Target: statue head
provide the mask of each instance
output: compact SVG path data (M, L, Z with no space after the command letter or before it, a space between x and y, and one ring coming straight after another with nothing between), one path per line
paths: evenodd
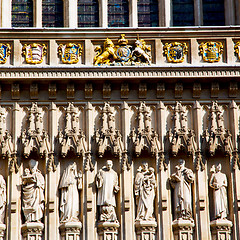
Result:
M185 160L184 159L180 159L179 162L180 167L185 167Z
M147 171L148 169L148 163L147 162L143 162L142 165L143 171Z
M35 173L38 167L38 161L37 161L33 159L32 158L29 162L29 165L31 173Z
M216 172L220 172L222 168L221 162L220 164L219 162L216 166Z
M106 164L107 170L111 170L113 165L113 164L112 160L107 160Z

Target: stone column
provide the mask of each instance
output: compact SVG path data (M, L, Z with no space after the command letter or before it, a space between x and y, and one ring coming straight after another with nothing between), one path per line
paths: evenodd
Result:
M194 225L193 221L180 219L176 219L178 220L174 220L172 224L174 237L174 240L183 240L181 239L188 240L193 240L193 229Z
M106 0L100 0L99 3L99 26L105 28L109 27L108 26L108 1Z
M151 240L155 240L155 236L157 224L156 221L147 221L139 220L141 221L136 221L135 225L137 237L137 240L144 240L146 239Z
M129 3L129 27L136 27L134 28L138 27L138 16L137 11L138 13L137 8L137 0L130 0Z
M33 0L33 16L34 20L33 23L33 27L40 28L42 28L42 0Z
M162 27L169 27L171 24L171 15L172 17L171 10L171 1L167 0L160 0L158 1L159 21L159 26Z
M82 226L81 222L66 222L68 223L61 224L59 228L60 230L61 236L61 240L80 240L80 234Z
M78 11L77 0L63 0L64 2L64 27L73 28L77 28L78 26Z
M120 226L118 222L99 222L97 227L98 227L99 240L115 240L117 239L118 231L119 226Z
M223 240L221 239L227 240L231 240L231 232L232 222L226 219L218 219L211 221L210 225L212 233L212 240Z
M42 223L36 222L32 222L30 223L26 223L22 226L21 230L23 238L23 240L41 240L42 238L42 233L44 226Z
M12 1L8 0L2 0L0 1L1 5L1 12L0 27L6 28L10 28L11 26L11 16L12 18L11 11L11 7Z

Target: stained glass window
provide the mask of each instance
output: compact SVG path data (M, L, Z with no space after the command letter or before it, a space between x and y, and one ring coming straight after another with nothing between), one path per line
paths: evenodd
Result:
M155 27L159 26L158 7L158 1L156 0L138 0L138 26L141 27Z
M129 12L128 1L126 0L108 0L108 26L111 27L128 27L129 25Z
M224 8L224 0L203 0L203 25L206 26L223 26L225 25Z
M33 27L33 1L31 0L12 0L12 26L15 27Z
M42 19L43 27L63 27L63 0L42 0Z
M96 0L78 0L78 27L98 27L99 25L99 12L98 1Z
M194 24L194 0L172 0L172 4L173 24L171 25L176 26L193 26Z

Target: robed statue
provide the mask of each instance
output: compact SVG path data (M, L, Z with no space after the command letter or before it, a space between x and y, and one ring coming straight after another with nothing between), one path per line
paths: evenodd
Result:
M215 219L221 218L219 219L225 219L227 218L228 210L227 188L227 179L226 174L222 173L221 171L222 167L220 163L215 166L215 165L212 166L211 171L212 173L209 184L211 188L213 188L214 208L214 213Z
M192 200L191 187L191 183L193 183L194 179L193 171L192 170L185 167L185 160L181 159L179 161L179 165L176 166L176 172L171 175L170 179L170 183L172 187L174 190L174 201L175 219L179 219L192 220Z
M60 204L60 222L77 222L80 220L78 219L79 213L79 189L82 189L82 173L81 171L77 172L77 166L75 162L70 164L69 164L67 168L64 171L62 177L60 181L59 188L61 193Z
M4 222L5 215L6 203L6 183L2 175L0 175L0 223L3 224Z
M148 221L155 220L153 216L154 204L155 193L156 185L156 181L154 173L154 169L152 167L148 168L148 163L144 162L138 169L138 171L135 178L135 182L134 187L137 205L137 215L136 220L144 220Z
M113 165L113 163L111 160L107 160L106 165L101 169L99 171L96 176L96 186L98 190L97 200L97 204L100 208L100 221L102 221L117 222L117 218L115 210L116 204L115 194L119 191L118 180L118 176L116 172L112 169Z
M29 162L29 168L25 168L24 173L22 177L22 207L26 222L40 222L43 216L44 210L44 193L45 183L44 178L40 171L39 169L38 171L38 161L31 159Z

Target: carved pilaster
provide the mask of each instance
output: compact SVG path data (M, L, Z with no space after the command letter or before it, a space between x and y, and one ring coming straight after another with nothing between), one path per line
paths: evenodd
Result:
M226 219L219 219L211 221L210 225L211 227L212 236L212 240L231 240L231 234L232 222Z
M97 226L98 230L99 238L99 240L115 240L117 239L118 231L119 226L120 226L118 222L99 222Z
M59 228L61 236L61 240L80 240L80 234L82 227L82 223L80 222L66 222L68 223L61 224Z
M193 230L194 226L195 226L193 222L189 220L177 219L179 220L175 220L172 224L174 236L174 240L193 240Z
M23 240L41 240L42 238L42 233L44 226L42 223L36 222L32 222L30 223L26 223L22 226L21 230L23 238Z
M137 240L144 240L146 239L151 240L155 240L156 229L157 225L156 221L145 221L139 220L141 221L136 221L135 226L137 238Z

